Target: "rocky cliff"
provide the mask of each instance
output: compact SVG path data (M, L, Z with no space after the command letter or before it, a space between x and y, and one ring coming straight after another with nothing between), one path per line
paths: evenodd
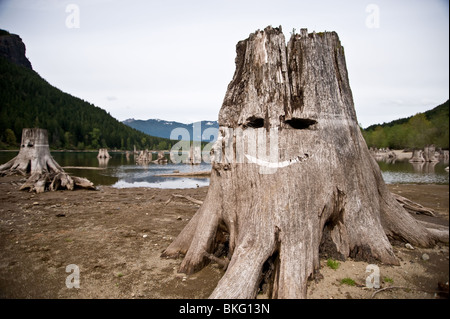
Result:
M22 40L18 35L12 34L4 30L0 30L0 56L5 58L10 61L18 65L23 66L27 68L32 69L32 65L25 55L26 49L25 45Z

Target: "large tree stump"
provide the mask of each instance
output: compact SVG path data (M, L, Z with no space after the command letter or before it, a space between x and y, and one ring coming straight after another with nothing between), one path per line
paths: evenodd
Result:
M189 274L199 270L211 260L220 260L227 268L210 298L255 298L262 279L266 278L270 287L270 296L274 298L306 298L307 280L319 271L319 248L328 249L341 258L353 257L357 260L377 261L388 264L399 265L389 239L403 240L417 246L431 246L437 240L448 235L448 231L430 231L403 208L386 188L378 165L370 154L359 128L348 78L343 48L335 32L316 33L308 34L306 29L292 36L286 48L285 39L280 28L267 27L264 31L258 31L237 44L236 70L227 90L219 116L219 137L212 150L212 169L209 190L203 204L185 228L164 252L162 256L173 257L185 255L179 271Z
M84 178L73 176L69 176L51 156L48 141L48 135L46 129L32 128L34 129L26 128L22 130L22 139L19 154L14 158L8 162L0 166L0 175L5 175L20 174L29 177L25 183L21 186L21 190L27 189L39 193L43 192L47 189L51 190L64 189L72 190L76 187L91 189L95 189L92 182Z

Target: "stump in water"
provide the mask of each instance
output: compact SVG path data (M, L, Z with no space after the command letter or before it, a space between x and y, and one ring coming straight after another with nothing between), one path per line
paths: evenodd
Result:
M413 217L399 204L386 187L377 163L370 154L359 128L348 78L343 48L335 31L309 35L305 29L292 36L286 48L285 39L280 28L267 27L264 31L258 31L237 44L236 70L227 90L219 116L219 137L212 150L212 168L209 190L202 206L179 235L161 255L168 257L185 256L179 271L189 274L199 270L212 260L224 266L226 270L210 298L254 298L263 279L267 281L270 298L306 298L307 280L319 271L319 250L324 249L343 259L350 257L360 260L377 261L389 264L399 264L388 238L403 240L417 246L429 246L442 237L448 236L448 231L430 231Z
M408 161L413 163L418 162L439 162L439 158L436 155L435 145L426 145L423 150L424 151L415 149L414 148L413 153L411 159Z
M190 148L189 155L187 158L185 163L187 164L196 165L201 164L202 159L201 150L201 144L195 141L191 144Z
M5 175L20 174L25 176L30 175L26 182L21 186L21 190L27 189L39 193L43 192L47 189L51 190L64 189L72 190L76 187L91 189L95 189L92 183L88 179L68 175L53 158L50 153L47 131L45 129L33 128L34 129L26 128L22 130L22 139L19 154L14 158L8 162L0 166L0 175Z
M168 162L167 158L165 156L164 151L160 151L159 150L157 159L153 161L153 163L158 164L167 164Z
M143 165L147 164L152 161L152 153L148 151L148 149L144 150L146 151L141 150L137 158L136 159L136 164L140 164Z
M100 149L99 150L99 154L98 152L97 158L104 158L104 159L108 158L108 159L112 157L109 154L107 149L106 148L102 148Z
M423 156L426 162L439 162L439 160L436 156L436 154L435 145L427 145L424 147Z
M425 160L423 156L423 151L418 149L414 149L412 153L412 157L409 160L409 162L415 163L418 162L425 162Z

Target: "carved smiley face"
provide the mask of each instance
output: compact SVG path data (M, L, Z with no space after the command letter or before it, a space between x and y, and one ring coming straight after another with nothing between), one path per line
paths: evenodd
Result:
M213 166L218 169L221 168L229 169L229 164L241 164L246 163L259 165L261 174L270 174L275 173L277 169L286 167L309 160L313 156L312 152L308 151L297 142L306 136L311 135L317 128L318 124L317 120L309 119L296 118L285 121L281 115L279 124L275 127L268 128L264 119L256 116L248 117L246 122L236 128L221 127L219 131L219 136L217 141L213 148L212 153Z

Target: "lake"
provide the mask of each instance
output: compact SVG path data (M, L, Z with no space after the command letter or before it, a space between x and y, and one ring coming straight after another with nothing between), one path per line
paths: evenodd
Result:
M69 173L78 176L87 178L97 186L105 185L119 188L142 187L167 188L195 188L209 185L209 178L185 177L170 177L156 176L162 174L170 174L177 170L182 173L211 170L211 164L203 163L198 165L176 164L157 165L157 164L135 165L133 154L128 160L124 152L110 152L111 158L107 160L97 160L97 152L51 152L55 160L63 167L72 166L98 168L96 169L85 169L63 168ZM445 169L449 163L410 163L406 160L391 162L378 162L384 179L387 184L406 183L424 183L449 184L449 174ZM0 165L15 157L18 152L0 152ZM158 156L154 153L154 160Z

